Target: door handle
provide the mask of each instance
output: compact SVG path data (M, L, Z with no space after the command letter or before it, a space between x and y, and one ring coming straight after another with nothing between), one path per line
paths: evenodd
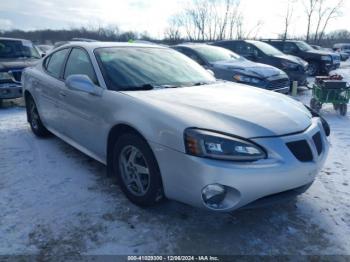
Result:
M62 97L66 97L66 93L62 92L59 92L59 95Z

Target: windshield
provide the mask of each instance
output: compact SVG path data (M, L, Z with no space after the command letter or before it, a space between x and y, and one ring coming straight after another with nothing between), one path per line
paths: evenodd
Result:
M195 62L178 52L171 49L152 47L113 47L109 48L101 48L94 50L105 79L109 88L115 90L138 90L143 86L147 85L156 87L169 86L175 87L180 86L189 86L199 84L211 83L217 80L212 75Z
M18 41L12 40L0 40L0 59L4 59L25 58L41 58L40 54L38 52L34 47L32 43L29 41L24 40L22 41L16 40Z
M267 55L273 56L276 55L284 55L283 53L274 47L266 43L258 41L249 41L249 42L261 51Z
M202 46L198 47L194 47L195 50L210 63L219 62L217 61L240 60L244 60L244 58L226 49L220 47L208 46Z
M311 46L304 42L296 42L296 44L299 48L300 50L305 51L310 51L314 49L311 47Z

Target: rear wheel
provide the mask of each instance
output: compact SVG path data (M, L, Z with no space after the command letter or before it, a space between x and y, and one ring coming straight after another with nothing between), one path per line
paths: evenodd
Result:
M347 104L341 104L340 106L339 104L339 109L340 113L342 116L346 116L347 114Z
M50 133L45 127L42 122L39 115L36 104L35 103L32 97L28 97L26 103L26 107L28 118L29 123L31 127L32 132L37 136L40 137L45 137L49 135Z
M3 100L1 98L0 100L0 106L1 108L3 104Z
M129 200L135 204L141 206L152 206L163 200L163 189L161 177L158 165L155 156L146 141L136 134L125 134L120 137L114 146L113 157L113 171L117 176L121 189Z

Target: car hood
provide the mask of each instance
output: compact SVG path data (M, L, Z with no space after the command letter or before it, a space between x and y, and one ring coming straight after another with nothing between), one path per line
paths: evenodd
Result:
M315 55L327 55L331 56L332 54L331 52L320 50L310 50L305 52L307 52L307 53Z
M36 65L38 63L39 59L0 59L0 71L5 71L13 69L21 69L32 66Z
M246 75L261 78L263 79L282 74L284 74L284 72L272 66L267 65L258 63L252 62L248 60L234 60L232 61L220 61L212 63L211 64L214 68L218 69L231 70L236 72L238 71L243 74Z
M291 62L304 66L306 66L308 63L304 60L298 57L291 55L276 55L275 57L279 58L280 59L287 60L285 61Z
M167 120L169 125L174 125L176 129L191 127L196 127L228 133L247 138L278 136L304 131L311 123L311 115L307 109L300 103L284 95L241 84L226 82L222 82L217 84L200 86L169 89L162 89L146 91L130 91L122 92L138 99L147 104L157 108L161 116L165 111Z

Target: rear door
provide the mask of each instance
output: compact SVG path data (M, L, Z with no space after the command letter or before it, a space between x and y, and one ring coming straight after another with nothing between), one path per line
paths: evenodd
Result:
M61 131L59 108L60 100L61 96L60 91L64 84L62 77L64 63L68 54L70 49L66 48L67 49L62 49L55 52L45 59L43 65L44 74L41 75L41 77L36 79L35 88L36 95L39 99L38 104L40 115L46 126L49 128L59 132Z

